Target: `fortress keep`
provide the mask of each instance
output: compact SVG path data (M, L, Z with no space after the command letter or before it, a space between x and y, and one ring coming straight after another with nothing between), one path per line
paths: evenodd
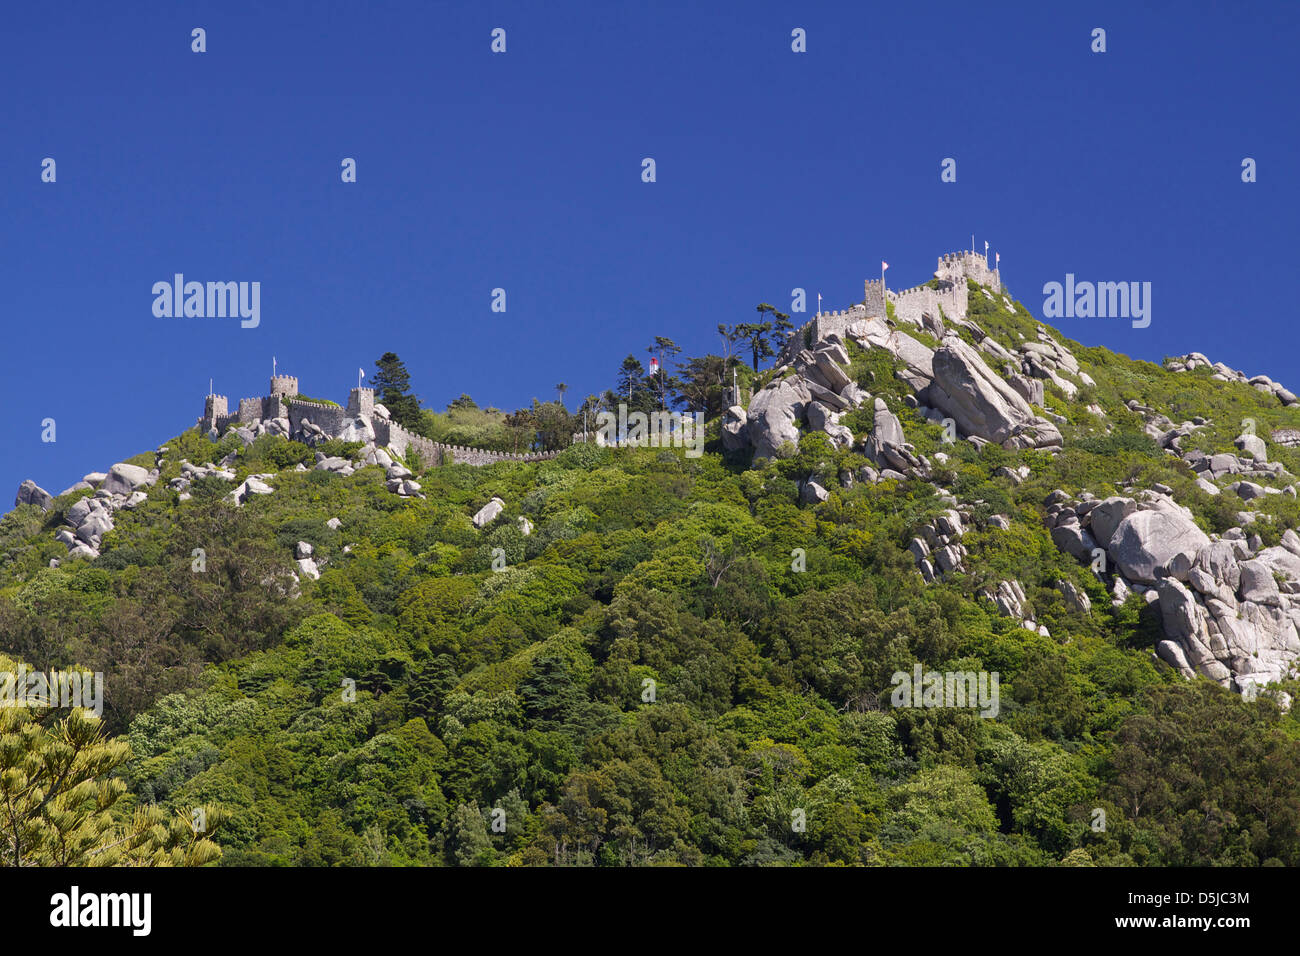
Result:
M970 251L962 251L939 256L933 282L896 292L883 287L880 279L864 280L864 300L842 311L820 312L808 323L793 332L782 352L781 362L790 361L806 341L818 342L834 331L842 336L853 322L874 317L887 318L887 304L891 306L895 323L925 327L925 317L963 320L967 318L968 278L996 293L1003 292L999 269L989 267L987 256Z

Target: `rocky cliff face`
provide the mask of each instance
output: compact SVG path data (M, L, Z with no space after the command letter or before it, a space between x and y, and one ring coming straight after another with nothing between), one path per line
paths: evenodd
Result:
M978 350L954 332L945 332L937 349L879 318L865 318L848 325L847 336L863 350L881 349L901 362L898 377L907 383L923 416L937 420L952 419L960 436L978 443L991 442L1009 449L1031 448L1060 449L1061 436L1054 424L1035 412L1028 399L1043 392L1018 372L1005 379L992 369ZM826 433L839 445L852 445L852 435L839 424L839 414L862 404L871 395L848 376L849 356L839 333L832 333L824 340L796 353L793 362L776 370L776 377L753 397L748 410L731 408L726 426L729 447L753 446L755 457L773 457L786 442L797 446L801 424ZM1046 376L1056 374L1040 357L1045 354L1077 366L1063 347L1039 345L1025 359L1034 371ZM962 322L962 326L974 332L990 357L1010 359L1013 353L1000 347L974 323ZM883 441L901 447L902 429L884 436Z
M1048 410L1047 395L1056 395L1056 407L1070 406L1097 383L1055 333L1037 324L1034 336L993 334L976 321L926 314L913 323L871 316L860 306L823 338L783 350L789 360L745 407L729 408L722 425L724 448L752 451L755 459L790 456L804 435L820 431L835 447L859 452L868 463L840 477L841 484L911 480L930 483L949 510L917 529L908 546L925 581L969 572L971 553L961 538L973 523L985 531L1010 530L1013 518L1003 513L976 518L981 502L961 501L951 486L947 451L920 455L905 433L899 412L945 427L951 439L977 447L993 444L1009 452L1059 455L1071 445L1060 429L1068 417ZM1076 561L1110 593L1115 609L1133 598L1155 608L1163 635L1153 653L1188 678L1202 676L1243 692L1300 676L1300 535L1288 527L1272 548L1250 530L1260 503L1275 495L1296 496L1295 479L1280 462L1269 462L1269 445L1247 417L1233 452L1208 453L1196 446L1213 421L1201 414L1179 422L1135 396L1122 407L1205 495L1240 499L1235 526L1214 534L1166 485L1131 486L1120 496L1098 489L1056 490L1043 503L1043 519L1053 546ZM1243 384L1285 407L1297 403L1293 393L1264 375L1250 377L1195 352L1166 362L1171 373L1209 369L1211 380ZM1000 613L1045 636L1020 580L999 580L978 590ZM887 355L904 390L887 389L894 405L871 392L872 381L854 374L848 343L868 353ZM1054 586L1065 606L1082 615L1093 614L1093 603L1081 586L1059 579ZM1090 401L1070 410L1091 421L1101 436L1116 431L1103 408ZM814 506L828 497L825 476L813 475L801 485L801 503ZM995 477L1011 488L1031 477L1026 464L998 467ZM1300 447L1300 428L1273 431L1275 446ZM994 302L991 291L980 287L971 296Z

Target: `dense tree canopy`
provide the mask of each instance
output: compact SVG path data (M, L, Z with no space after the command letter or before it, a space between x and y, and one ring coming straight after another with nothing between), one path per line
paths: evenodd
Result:
M917 526L949 506L925 481L850 481L865 458L811 433L790 456L757 464L722 450L714 419L706 454L566 443L583 421L555 400L507 414L464 397L421 418L436 434L563 449L552 461L422 468L422 498L396 498L378 465L348 475L295 470L320 451L280 438L211 441L193 430L171 440L148 499L121 513L96 562L70 561L52 531L83 490L58 498L51 513L23 504L0 520L0 649L39 668L82 666L105 673L104 723L66 712L0 708L0 814L4 862L206 862L249 865L1300 865L1300 721L1268 695L1247 701L1204 680L1186 682L1151 653L1159 629L1139 595L1113 606L1101 580L1051 544L1042 502L1054 487L1112 493L1123 480L1167 483L1209 528L1228 518L1171 457L1151 450L1123 399L1207 410L1224 428L1205 437L1228 448L1244 410L1270 422L1253 388L1171 375L1150 364L1077 347L1098 383L1073 399L1048 391L1070 440L1063 455L942 444L941 429L908 405L891 361L853 349L851 376L891 405L920 454L946 453L941 481L979 514L1011 515L1011 529L971 529L969 571L924 584L906 547ZM998 672L1002 691L996 718L958 707L894 707L891 678L919 664L940 671ZM275 492L234 507L220 478L195 481L188 502L167 486L184 460L206 463L230 457L238 476L275 471ZM733 370L763 384L729 354L683 362L679 406L718 413ZM1001 615L979 591L1003 577L1017 577L1048 637ZM612 399L658 406L663 397L630 355ZM1300 522L1296 500L1270 495L1253 529L1269 538ZM979 322L1006 335L1034 333L1033 319L982 305ZM297 541L312 543L321 578L290 577ZM1055 583L1065 579L1093 598L1089 615L1067 608ZM801 504L798 482L816 474L828 489L826 501ZM495 496L506 502L503 514L480 530L469 518ZM182 825L198 807L210 823L202 838ZM1112 429L1097 437L1087 404L1104 409ZM1019 461L1029 477L1010 483L997 469ZM75 767L62 785L49 787L50 768ZM870 408L843 416L862 433ZM1300 472L1296 452L1279 448L1279 459Z

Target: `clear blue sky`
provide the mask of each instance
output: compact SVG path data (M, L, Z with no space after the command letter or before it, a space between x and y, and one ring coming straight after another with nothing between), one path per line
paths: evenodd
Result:
M1010 290L1040 315L1043 283L1064 278L1153 282L1151 328L1113 319L1061 319L1066 335L1151 360L1193 349L1300 390L1296 348L1298 3L620 3L421 2L7 4L0 18L3 363L0 495L30 476L52 492L192 426L211 376L231 400L265 393L273 354L307 394L339 399L385 349L401 354L425 403L440 408L460 393L509 409L570 383L569 402L612 385L619 361L662 333L693 354L717 350L715 324L748 320L761 300L787 309L795 286L839 309L861 298L863 281L887 258L894 289L926 281L939 254L989 239ZM197 281L261 281L261 327L248 331L229 319L155 319L151 286L178 271ZM358 160L358 183L340 183L342 157ZM492 28L507 29L507 54L489 52ZM1092 28L1106 28L1108 53L1089 52ZM206 28L208 53L191 53L190 30ZM492 288L507 289L507 313L489 311ZM1256 158L1259 182L1242 184L1240 162ZM957 159L957 183L940 182L942 158ZM641 183L641 158L656 159L658 182ZM807 30L808 53L790 52L793 28ZM57 443L41 443L41 419L57 420ZM57 183L40 182L40 161L57 160Z

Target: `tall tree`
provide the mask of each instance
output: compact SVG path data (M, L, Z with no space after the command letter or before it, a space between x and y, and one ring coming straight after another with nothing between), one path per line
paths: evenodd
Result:
M667 359L675 356L681 352L680 347L675 344L672 339L662 336L655 336L654 341L647 349L647 353L658 359L658 371L650 383L658 398L659 408L664 409L668 404L668 393L675 380L671 379L667 370Z
M689 411L703 411L707 419L711 419L723 412L725 391L729 384L726 380L726 360L720 356L710 354L691 358L681 365L681 374L675 404Z
M772 329L769 335L770 344L774 353L778 354L785 344L794 327L788 314L772 309L773 318Z
M420 399L410 392L410 375L401 359L394 352L385 352L375 363L377 371L372 381L379 401L387 408L392 419L402 426L412 429L419 428L421 420Z
M760 322L762 326L766 326L764 336L768 346L763 350L767 355L777 354L784 345L793 327L788 314L781 312L774 306L768 303L760 303L756 308L761 320L764 316L769 316L768 320Z
M645 372L644 368L638 359L633 355L629 354L623 361L620 367L617 383L617 391L621 399L630 403L637 392L643 388Z
M754 372L758 371L760 360L767 358L775 354L768 340L768 336L774 326L771 322L762 322L758 323L740 323L735 326L738 339L747 343L752 353L752 365Z
M564 396L569 387L567 383L562 382L555 385L555 389L557 393L557 399L560 404L563 405Z

